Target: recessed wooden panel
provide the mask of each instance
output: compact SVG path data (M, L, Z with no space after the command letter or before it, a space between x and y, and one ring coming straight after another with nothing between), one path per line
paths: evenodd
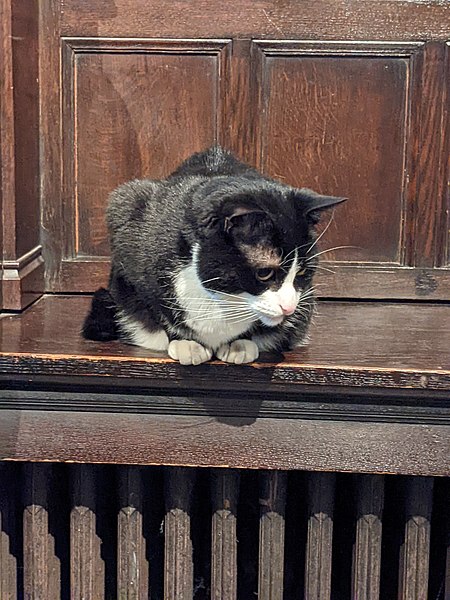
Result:
M72 247L67 246L69 256L107 256L109 252L104 214L108 195L118 184L137 177L161 178L165 176L190 154L212 144L217 137L217 107L219 99L218 83L220 71L218 52L206 54L203 49L192 44L175 52L171 46L156 48L145 48L145 42L140 41L126 53L126 46L117 43L115 48L96 48L66 53L67 60L73 60L72 81L66 81L67 86L73 85L73 94L67 101L68 113L63 124L69 133L73 129L73 136L68 136L66 155L69 164L73 154L72 173L66 174L66 203L74 221Z
M345 56L275 55L269 55L263 59L262 67L263 71L262 164L264 171L289 183L314 189L321 192L349 196L349 202L338 208L324 240L322 248L345 245L358 246L327 254L325 259L401 263L402 208L404 201L404 160L406 117L406 101L408 94L408 60L404 57L362 56L349 54Z

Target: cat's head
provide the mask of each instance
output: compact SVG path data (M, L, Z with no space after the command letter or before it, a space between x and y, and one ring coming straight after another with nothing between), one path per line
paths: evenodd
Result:
M320 195L308 189L297 189L264 180L259 181L236 182L214 189L204 204L198 206L198 241L194 247L193 260L196 272L205 290L213 296L240 306L246 305L262 323L268 326L276 326L299 308L302 301L312 301L311 280L317 264L317 234L314 227L323 211L343 202L345 198Z

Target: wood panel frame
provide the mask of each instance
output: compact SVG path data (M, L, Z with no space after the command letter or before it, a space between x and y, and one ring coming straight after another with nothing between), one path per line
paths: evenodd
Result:
M103 280L106 284L109 267L108 257L78 257L75 244L77 222L76 163L73 151L76 143L75 124L76 104L74 85L76 75L75 62L77 53L130 53L194 55L214 56L217 60L215 138L218 142L222 136L224 113L222 106L226 93L225 78L229 53L230 40L223 39L205 40L123 39L77 38L61 38L62 110L61 114L62 134L62 204L60 236L60 267L58 275L59 283L53 286L53 291L92 291L92 281Z
M401 204L402 209L399 262L380 263L336 262L323 261L333 272L317 277L322 296L387 299L403 299L414 297L437 300L447 300L450 294L450 270L445 260L447 242L442 239L446 216L445 202L446 198L445 149L448 144L449 126L445 116L447 112L445 81L445 70L448 65L449 44L440 44L433 42L363 41L263 40L253 41L252 59L255 66L258 94L258 112L262 119L256 124L259 168L263 167L263 146L265 103L268 91L265 79L265 60L269 57L291 56L306 57L328 56L337 57L383 57L408 59L408 75L405 106L404 173Z

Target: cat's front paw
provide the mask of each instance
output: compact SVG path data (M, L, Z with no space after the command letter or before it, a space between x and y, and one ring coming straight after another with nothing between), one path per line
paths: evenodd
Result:
M259 354L258 346L252 340L237 340L229 344L225 344L218 349L216 353L216 357L225 362L237 364L241 364L253 362L258 358Z
M178 361L183 365L198 365L209 360L212 356L212 352L211 350L192 340L175 340L170 342L168 349L168 353L171 358Z

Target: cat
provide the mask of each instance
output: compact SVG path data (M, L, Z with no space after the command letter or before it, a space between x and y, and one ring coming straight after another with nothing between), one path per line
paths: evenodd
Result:
M314 227L322 211L342 202L347 198L320 195L306 188L298 189L273 180L240 161L228 151L216 146L192 156L164 180L136 180L123 184L111 194L107 210L107 223L111 241L112 258L109 288L97 290L83 328L84 338L96 340L117 339L158 352L164 352L183 365L200 365L215 356L221 361L239 364L255 361L261 351L285 351L302 344L305 340L314 305L313 277L317 264L317 234Z

